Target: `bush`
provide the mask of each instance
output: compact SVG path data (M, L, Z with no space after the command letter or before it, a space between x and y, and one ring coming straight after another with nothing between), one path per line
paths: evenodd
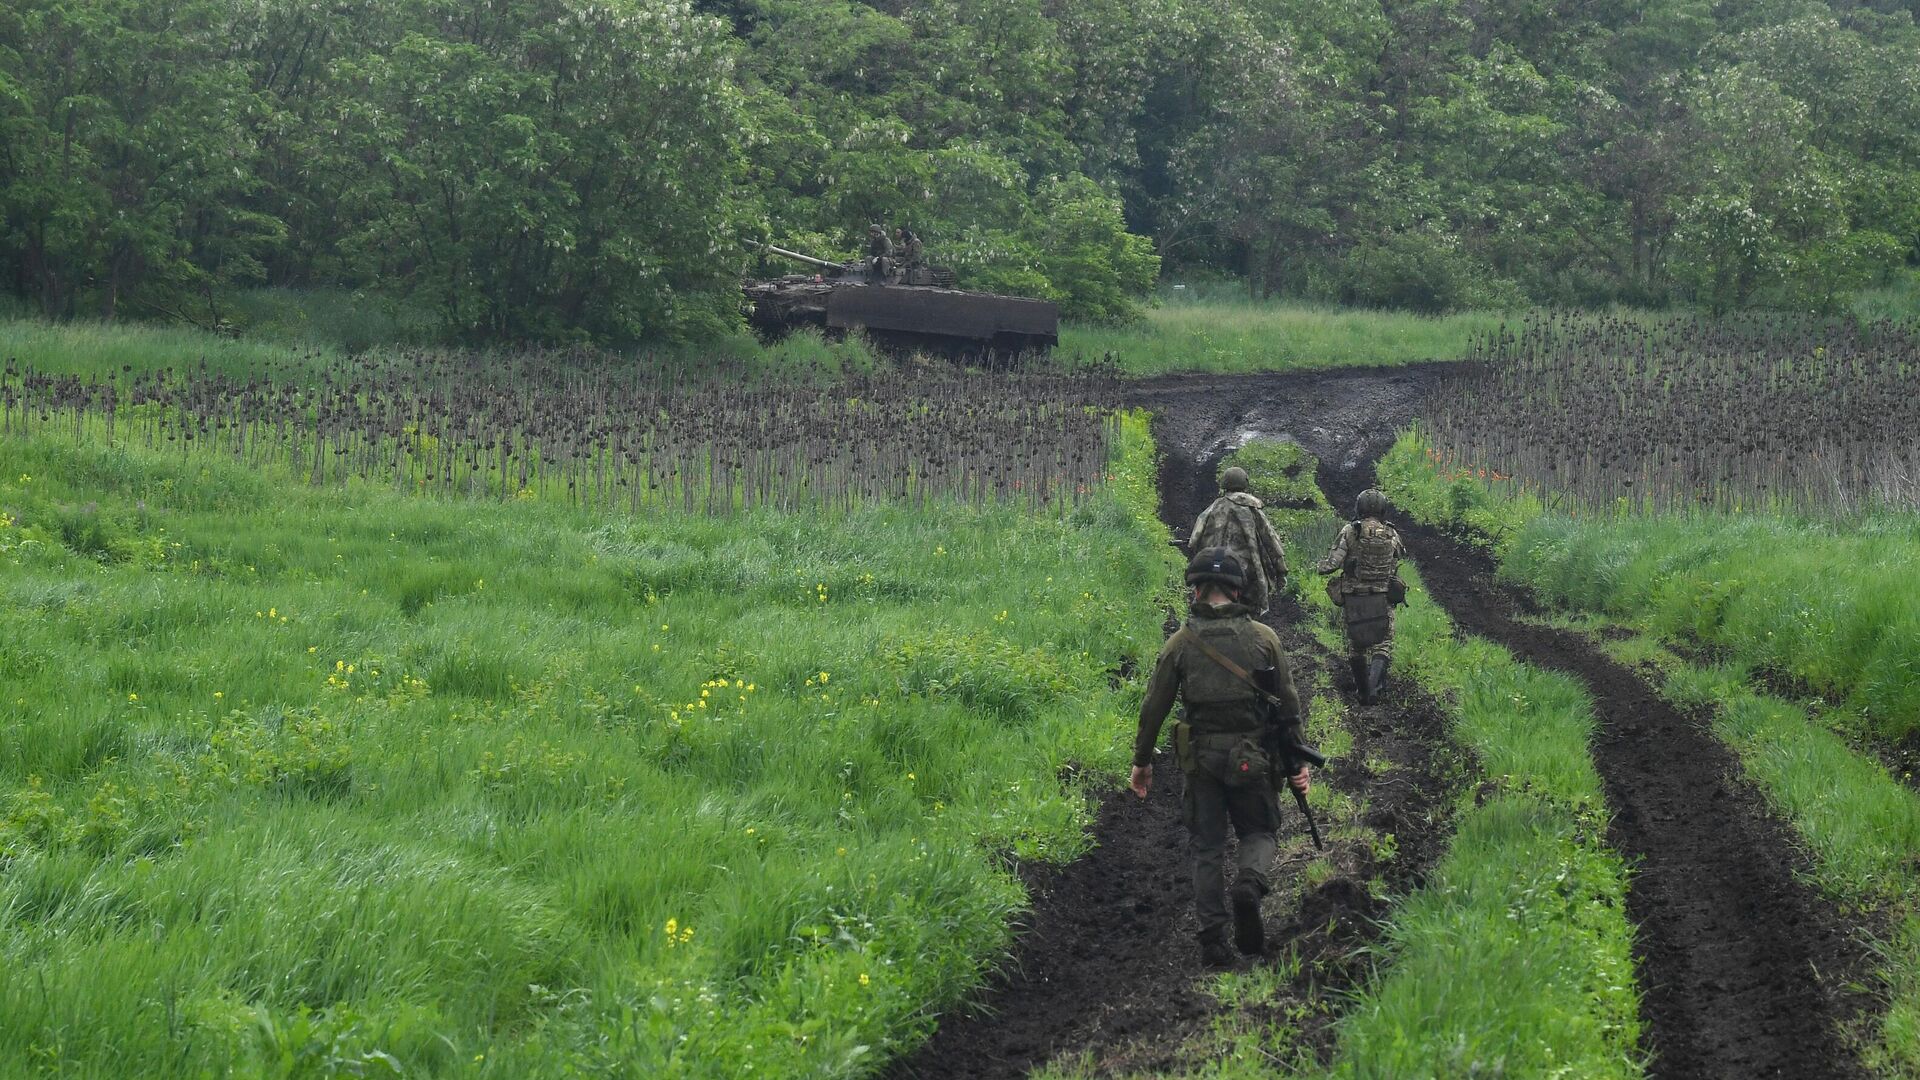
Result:
M1497 276L1489 266L1464 250L1456 236L1421 231L1392 233L1383 239L1365 241L1350 251L1342 262L1337 280L1338 297L1344 303L1370 307L1399 308L1433 314L1476 308L1506 309L1525 306L1528 300L1516 282Z

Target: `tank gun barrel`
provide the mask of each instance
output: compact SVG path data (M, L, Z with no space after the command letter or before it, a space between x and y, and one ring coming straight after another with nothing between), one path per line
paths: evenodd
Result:
M847 268L842 264L820 259L771 244L755 242L755 246L766 252L837 272L843 271Z

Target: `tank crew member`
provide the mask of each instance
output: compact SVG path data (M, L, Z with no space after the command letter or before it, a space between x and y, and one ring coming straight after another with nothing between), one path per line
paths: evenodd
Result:
M870 225L868 236L868 263L869 277L874 280L884 280L890 275L893 251L892 246L885 229L880 223Z
M1140 712L1129 787L1139 798L1146 798L1152 785L1152 754L1162 726L1177 697L1183 706L1183 719L1174 725L1174 745L1185 780L1184 807L1192 857L1199 946L1203 963L1221 968L1234 962L1227 945L1224 861L1229 823L1238 837L1237 872L1231 895L1235 946L1251 955L1265 947L1259 904L1269 889L1280 812L1268 759L1257 748L1265 724L1275 722L1297 743L1300 711L1287 660L1274 630L1254 620L1240 598L1247 579L1232 553L1221 547L1203 549L1189 563L1185 579L1193 588L1189 620L1160 650ZM1309 769L1304 765L1285 781L1303 794L1309 787ZM1231 661L1254 681L1236 675L1215 657ZM1266 689L1280 704L1272 707L1254 683Z
M1328 596L1341 608L1351 652L1350 662L1360 703L1370 705L1376 703L1383 688L1392 652L1395 606L1405 603L1405 585L1398 576L1398 563L1408 553L1398 531L1386 520L1387 502L1380 490L1369 488L1358 496L1354 521L1344 527L1330 551L1317 567L1321 573L1338 573L1327 585Z
M922 240L910 229L902 225L896 231L895 241L898 260L904 269L911 270L924 267L924 253Z
M1284 585L1287 571L1283 543L1265 515L1262 501L1248 491L1250 479L1246 470L1235 465L1220 474L1221 495L1197 518L1188 542L1190 552L1216 546L1227 547L1244 569L1247 581L1243 602L1256 617L1265 612Z

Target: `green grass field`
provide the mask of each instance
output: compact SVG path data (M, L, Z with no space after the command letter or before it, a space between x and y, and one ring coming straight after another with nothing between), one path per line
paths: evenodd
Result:
M1911 658L1920 653L1920 517L1890 513L1836 520L1797 519L1753 514L1645 515L1625 509L1597 515L1550 507L1551 496L1486 482L1477 471L1440 461L1418 438L1406 437L1382 463L1381 476L1396 502L1426 520L1465 524L1492 539L1506 573L1549 599L1637 624L1657 634L1719 649L1746 669L1784 674L1851 708L1863 735L1899 739L1920 728L1920 681L1913 678Z
M61 1075L793 1075L860 1072L921 1035L928 1009L956 999L1008 942L1008 915L1025 901L1007 861L1068 859L1084 847L1089 789L1108 789L1125 763L1138 687L1108 674L1155 652L1175 562L1156 517L1151 441L1136 417L1114 456L1112 481L1071 511L945 506L693 517L596 515L532 498L489 504L399 495L373 485L322 489L216 457L101 449L54 437L0 439L0 905L0 1062ZM198 356L236 372L268 355L294 371L327 355L146 329L11 326L3 349L37 365L95 372Z
M1499 327L1505 316L1481 312L1435 317L1399 312L1346 309L1280 302L1262 303L1213 297L1204 299L1167 299L1150 308L1139 322L1117 327L1064 325L1056 357L1067 363L1097 362L1109 356L1122 372L1140 376L1179 371L1239 373L1348 366L1387 365L1459 358L1473 337Z

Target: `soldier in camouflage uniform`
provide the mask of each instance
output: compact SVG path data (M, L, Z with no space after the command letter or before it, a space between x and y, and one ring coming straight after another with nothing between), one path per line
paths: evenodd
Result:
M891 275L893 248L883 225L876 223L870 226L868 236L868 268L870 280L884 281Z
M1331 550L1318 566L1320 573L1339 573L1328 583L1328 595L1341 607L1351 650L1350 662L1360 703L1370 705L1378 702L1391 658L1394 625L1393 606L1404 602L1404 586L1397 574L1399 560L1408 554L1403 541L1391 523L1384 520L1388 502L1380 491L1370 488L1358 496L1355 520L1343 528Z
M1220 479L1222 494L1196 520L1187 547L1194 552L1219 545L1231 551L1248 578L1243 601L1256 617L1265 612L1285 583L1286 569L1283 543L1264 513L1262 501L1248 491L1249 475L1237 465L1222 472Z
M1274 787L1276 779L1263 763L1251 767L1246 748L1272 720L1298 741L1299 704L1279 637L1239 601L1246 577L1230 551L1219 547L1202 550L1191 560L1185 580L1195 588L1188 621L1160 651L1140 712L1130 786L1144 800L1152 783L1151 760L1160 729L1177 697L1183 705L1183 720L1175 725L1174 744L1185 779L1185 817L1190 837L1201 957L1207 966L1228 967L1234 960L1226 944L1225 851L1229 823L1239 838L1236 879L1231 894L1235 945L1245 954L1259 953L1265 945L1259 905L1267 892L1280 810ZM1261 693L1206 653L1209 648L1256 678L1282 704L1271 708ZM1285 781L1304 794L1310 782L1305 765Z
M895 246L898 253L898 259L902 267L909 270L922 268L925 264L923 242L911 229L901 226L896 231Z

